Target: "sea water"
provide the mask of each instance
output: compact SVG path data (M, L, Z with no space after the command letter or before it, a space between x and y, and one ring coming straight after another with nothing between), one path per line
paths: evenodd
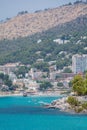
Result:
M31 96L29 97L0 97L0 130L87 130L87 115L78 115L65 113L60 111L61 110L55 109L50 109L44 108L44 104L50 103L52 101L61 97L36 97Z

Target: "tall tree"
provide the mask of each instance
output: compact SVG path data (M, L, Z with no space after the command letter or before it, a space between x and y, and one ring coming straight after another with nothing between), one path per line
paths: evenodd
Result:
M75 92L79 95L84 95L84 81L82 76L80 75L76 75L72 81L73 92L74 91Z

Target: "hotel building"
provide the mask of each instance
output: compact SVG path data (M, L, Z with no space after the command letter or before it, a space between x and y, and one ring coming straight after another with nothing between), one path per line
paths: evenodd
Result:
M75 73L73 74L82 73L87 70L87 55L83 55L75 54L77 55L73 55L72 58L72 72Z

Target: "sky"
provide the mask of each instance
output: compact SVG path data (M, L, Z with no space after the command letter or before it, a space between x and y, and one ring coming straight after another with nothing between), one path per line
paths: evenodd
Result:
M77 1L75 0L0 0L0 21L3 20L5 20L7 18L11 18L17 15L19 11L20 12L23 11L27 11L31 13L32 12L36 11L37 10L43 10L47 8L52 8L57 7L61 5L68 4L66 3Z

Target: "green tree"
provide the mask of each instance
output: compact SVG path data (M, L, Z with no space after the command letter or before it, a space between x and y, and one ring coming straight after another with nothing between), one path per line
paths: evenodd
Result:
M53 86L50 82L46 81L45 81L40 84L40 88L39 89L43 91L49 88L52 88Z
M84 81L84 85L87 89L87 74L86 72Z
M2 79L4 84L8 86L10 88L12 86L12 82L9 78L9 75L1 73L0 74L0 79Z
M69 87L72 87L72 81L69 82Z
M65 68L63 72L64 73L72 73L72 70L69 68Z
M62 82L58 82L57 85L57 86L62 87L63 85L63 83Z
M10 87L12 86L12 82L9 78L8 80L4 80L5 86L6 84L9 88Z
M4 80L2 79L4 79L4 74L2 73L0 73L0 79Z
M87 110L87 102L84 102L82 105L83 108Z
M44 72L49 72L49 67L48 63L44 62L40 62L42 63L36 63L32 66L38 69L43 71Z
M17 71L15 71L16 76L19 77L17 76L22 75L22 77L25 77L25 73L28 73L29 69L29 68L25 66L21 66L20 68L19 66Z
M68 103L73 106L78 106L79 102L75 97L71 96L69 96L67 100Z
M84 80L82 76L80 75L76 75L72 81L72 83L73 91L77 93L77 95L85 95L86 94L86 90L87 90L85 86L84 85Z

